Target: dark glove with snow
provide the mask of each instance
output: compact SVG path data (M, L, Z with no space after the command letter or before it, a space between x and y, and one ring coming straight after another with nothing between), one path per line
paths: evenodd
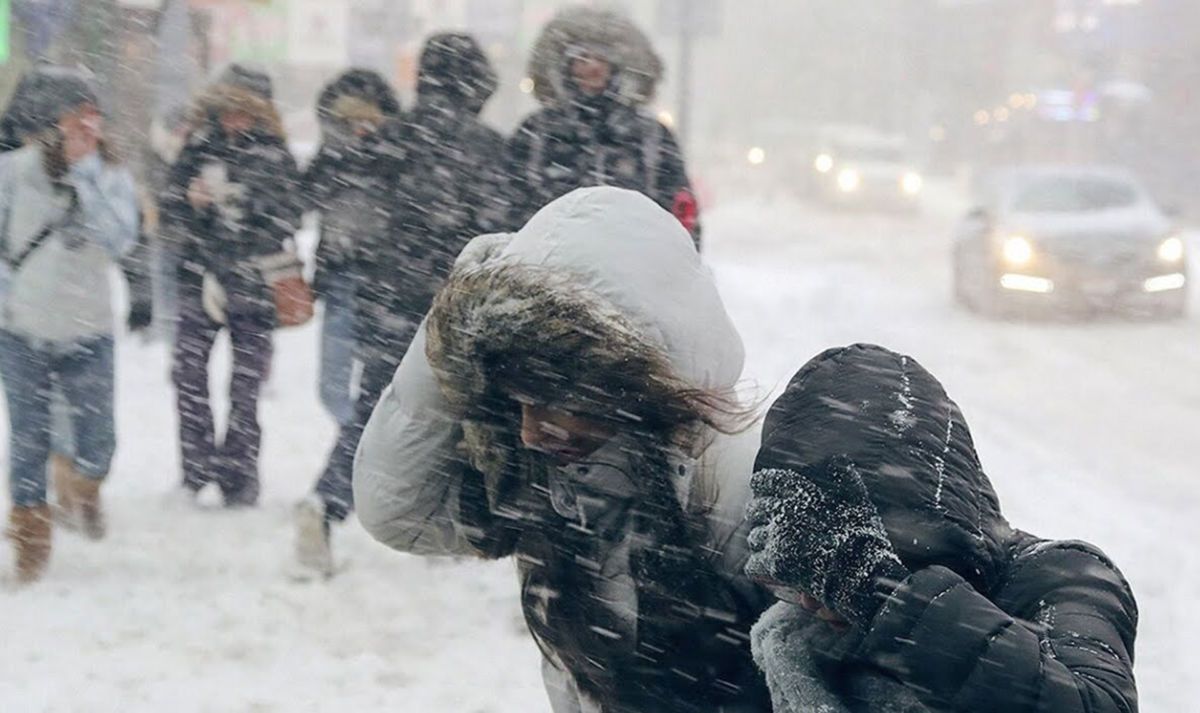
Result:
M836 458L799 471L770 469L757 472L751 478L753 496L746 513L752 529L748 538L751 554L745 569L749 578L800 590L837 612L851 624L866 627L875 616L888 593L910 574L897 556L857 469L846 458Z

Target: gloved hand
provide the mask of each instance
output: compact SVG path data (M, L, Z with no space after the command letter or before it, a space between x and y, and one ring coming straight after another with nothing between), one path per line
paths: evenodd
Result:
M153 321L153 312L152 303L148 300L135 300L130 306L129 312L127 318L127 324L128 330L132 333L140 332L150 327Z
M758 581L798 589L820 601L852 624L866 627L874 617L889 592L910 574L896 554L858 471L848 459L838 457L799 471L773 469L756 472L751 479L753 496L746 513L752 528L748 539L751 555L745 569L747 576Z

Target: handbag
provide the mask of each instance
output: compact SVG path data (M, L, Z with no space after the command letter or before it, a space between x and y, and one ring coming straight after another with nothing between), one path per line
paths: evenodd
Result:
M283 328L300 326L310 321L314 315L314 296L311 288L303 274L303 263L294 250L289 248L277 253L258 258L258 265L264 279L272 291L278 326Z

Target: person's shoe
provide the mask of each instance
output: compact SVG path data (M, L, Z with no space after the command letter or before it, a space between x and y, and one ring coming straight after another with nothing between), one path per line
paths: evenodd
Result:
M102 480L98 479L87 478L75 472L73 483L74 499L78 513L77 520L83 534L90 539L95 540L103 539L107 531L107 527L100 496L100 491Z
M74 481L76 475L73 460L68 456L57 453L51 453L49 464L50 478L54 494L54 501L51 508L54 523L70 530L80 530L80 522L77 502L75 498Z
M13 507L10 514L8 536L13 542L15 550L15 568L17 583L26 584L34 582L41 578L48 564L51 552L52 517L49 505L32 507Z
M294 516L296 529L295 554L297 563L305 570L329 579L334 573L334 565L330 540L330 527L324 502L315 496L310 496L299 503L296 507Z

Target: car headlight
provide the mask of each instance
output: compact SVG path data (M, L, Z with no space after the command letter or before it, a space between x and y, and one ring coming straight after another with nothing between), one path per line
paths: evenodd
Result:
M847 193L851 193L857 191L861 185L861 176L859 172L853 169L844 169L838 174L837 179L838 186L841 191Z
M1185 248L1183 240L1175 235L1164 240L1159 246L1156 253L1161 261L1169 263L1176 263L1181 261L1184 256Z
M910 196L915 196L922 190L923 184L923 179L917 172L906 172L902 178L901 183L901 187L904 193Z
M1030 241L1023 236L1017 235L1006 238L1003 244L1003 256L1006 262L1013 266L1019 267L1027 264L1033 259L1034 251L1033 247Z
M828 173L832 170L834 163L833 157L828 154L819 154L814 161L814 167L817 172L824 174Z

